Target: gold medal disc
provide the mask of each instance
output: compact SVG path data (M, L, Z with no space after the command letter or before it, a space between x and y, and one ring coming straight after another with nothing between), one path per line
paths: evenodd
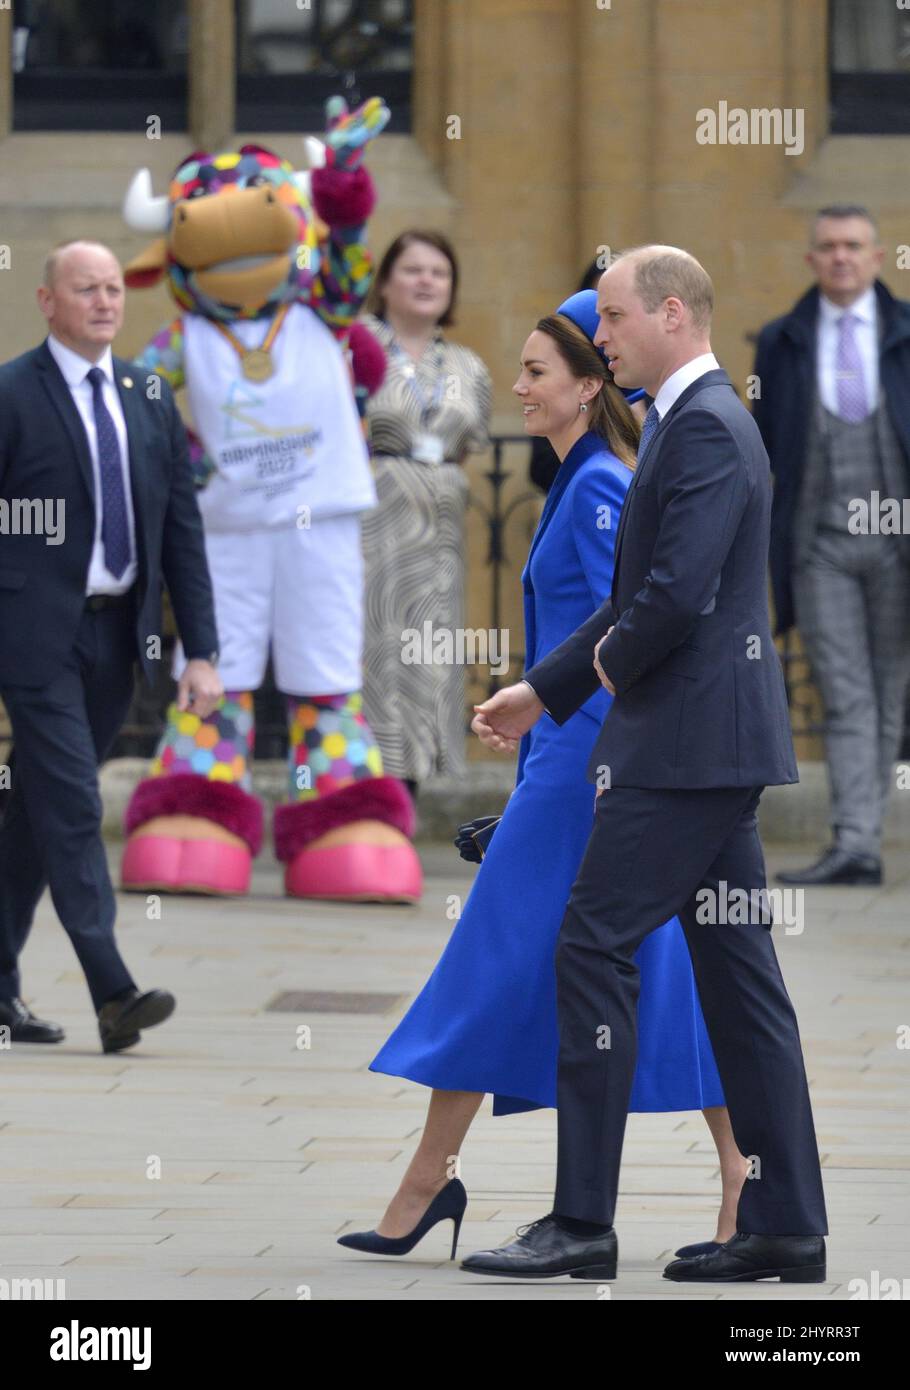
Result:
M266 349L261 348L248 351L243 354L241 361L242 372L246 378L255 382L265 381L273 375L275 369L270 352Z

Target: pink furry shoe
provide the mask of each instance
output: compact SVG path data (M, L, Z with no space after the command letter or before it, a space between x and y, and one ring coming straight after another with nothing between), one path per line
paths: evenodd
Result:
M344 843L302 850L285 868L285 889L289 896L350 901L403 902L417 903L422 893L422 869L413 846L406 842L399 844ZM365 829L371 822L360 822Z
M141 832L132 837L125 848L121 868L121 887L134 891L194 892L221 895L235 895L248 893L251 879L252 857L247 848L207 839L188 839L177 836Z
M125 828L129 836L121 864L121 886L128 890L207 893L218 895L238 895L249 891L253 858L262 846L262 803L235 785L210 781L191 773L147 779L137 786L126 812Z
M412 800L400 781L389 777L368 778L314 800L277 806L274 817L275 854L285 865L285 890L290 896L348 901L418 902L423 886L421 863L409 838L413 834L415 817Z

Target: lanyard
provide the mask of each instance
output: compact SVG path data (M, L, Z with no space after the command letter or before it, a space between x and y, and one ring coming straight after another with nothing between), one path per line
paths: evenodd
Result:
M437 408L441 400L444 382L443 371L443 343L439 340L435 341L435 364L436 379L432 397L428 400L417 374L417 366L408 356L394 338L390 345L395 358L402 363L402 373L420 409L421 426L426 425L432 412Z

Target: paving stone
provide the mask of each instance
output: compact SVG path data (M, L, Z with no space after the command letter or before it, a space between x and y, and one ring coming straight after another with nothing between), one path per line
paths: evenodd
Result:
M367 1069L398 1016L317 1011L332 993L413 997L434 965L453 925L445 913L450 893L465 897L473 872L440 846L428 846L426 897L416 909L305 903L283 899L278 871L264 854L248 900L163 899L160 920L148 919L144 895L120 895L119 940L142 987L162 985L178 995L176 1015L129 1053L102 1056L86 989L48 898L43 899L23 962L25 996L39 1014L62 1022L68 1038L61 1046L0 1049L0 1221L4 1233L0 1275L65 1279L67 1298L156 1300L561 1301L842 1301L856 1276L904 1277L910 1253L910 1052L898 1048L899 1027L910 1024L910 852L886 854L887 885L881 890L822 890L808 897L802 934L775 933L781 965L798 1010L820 1144L831 1223L828 1283L816 1286L742 1285L705 1288L670 1285L660 1274L678 1244L712 1236L719 1195L717 1156L703 1117L696 1113L629 1116L617 1216L622 1261L615 1284L519 1283L473 1278L450 1261L451 1224L437 1228L404 1260L363 1257L336 1245L337 1234L375 1225L409 1160L425 1117L425 1088ZM503 1242L551 1205L556 1144L553 1110L493 1118L487 1098L463 1149L461 1170L471 1198L461 1234L459 1253ZM768 846L768 871L812 857L813 848ZM287 1015L267 1012L276 995L299 990L312 997ZM301 1023L309 1027L309 1047L297 1047Z

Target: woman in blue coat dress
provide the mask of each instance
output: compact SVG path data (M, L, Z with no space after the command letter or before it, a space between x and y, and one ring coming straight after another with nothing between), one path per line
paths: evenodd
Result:
M564 909L592 827L594 796L584 770L612 697L602 689L560 727L545 713L521 743L516 784L475 878L469 897L435 970L407 1013L371 1063L372 1070L406 1078L432 1088L427 1120L417 1151L377 1229L341 1236L340 1244L374 1253L405 1254L438 1219L454 1221L453 1257L467 1194L454 1170L462 1142L485 1093L492 1093L494 1116L555 1105L558 1043L554 951ZM516 391L522 403L526 433L548 437L561 462L533 540L523 576L527 669L566 638L599 607L611 590L614 536L636 456L639 425L592 342L597 320L594 290L573 296L554 315L541 320L525 344ZM635 957L640 968L639 1051L630 1111L703 1110L717 1147L723 1178L716 1242L734 1235L736 1207L748 1164L736 1147L696 990L685 934L675 917L645 938ZM703 1242L692 1250L713 1249L714 1242Z

